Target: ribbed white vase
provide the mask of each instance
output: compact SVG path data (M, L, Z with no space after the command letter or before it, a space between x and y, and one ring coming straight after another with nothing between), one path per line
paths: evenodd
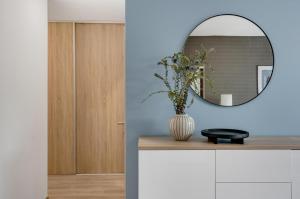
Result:
M174 137L176 141L187 141L192 135L194 131L195 127L194 119L188 115L186 114L178 114L171 118L170 121L169 125L170 129L170 134Z

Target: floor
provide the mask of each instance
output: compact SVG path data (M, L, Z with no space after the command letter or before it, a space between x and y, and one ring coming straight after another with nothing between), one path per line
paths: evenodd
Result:
M49 199L125 199L125 177L121 173L116 175L52 175L48 177L48 193Z

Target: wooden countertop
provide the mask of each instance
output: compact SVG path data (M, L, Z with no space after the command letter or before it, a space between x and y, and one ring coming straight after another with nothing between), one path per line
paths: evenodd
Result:
M228 143L216 144L208 142L206 138L191 138L188 142L180 141L175 141L172 137L168 136L156 136L154 137L140 137L138 142L138 146L139 150L261 150L300 150L300 136L291 137L289 136L262 136L252 137L246 138L244 144L232 144Z

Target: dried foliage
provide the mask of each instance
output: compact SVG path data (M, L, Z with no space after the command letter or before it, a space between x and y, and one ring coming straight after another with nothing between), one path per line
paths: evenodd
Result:
M191 100L190 104L187 106L187 102L189 91L190 86L193 86L196 90L200 90L197 85L197 81L201 78L205 78L205 81L208 81L211 86L211 82L201 69L204 65L205 68L212 68L207 62L207 58L209 54L215 50L213 49L208 50L203 46L198 50L196 50L194 55L190 57L181 52L176 53L172 56L168 56L163 58L159 61L158 65L164 67L164 73L162 74L155 73L154 76L163 82L163 83L167 90L162 90L150 93L150 94L144 101L150 97L155 94L162 93L167 93L168 97L171 101L173 105L176 114L185 114L185 109L193 104L194 96Z

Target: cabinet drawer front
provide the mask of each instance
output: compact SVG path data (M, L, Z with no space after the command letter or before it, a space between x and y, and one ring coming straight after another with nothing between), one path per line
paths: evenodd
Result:
M139 151L139 199L181 199L185 198L192 199L215 199L215 151L174 150L156 150L154 151L148 150L143 151Z
M216 188L216 199L291 199L291 184L289 183L217 183Z
M219 182L291 182L291 150L217 150L216 153L216 181Z
M292 167L293 185L293 199L299 199L300 197L300 150L296 150L292 151Z

